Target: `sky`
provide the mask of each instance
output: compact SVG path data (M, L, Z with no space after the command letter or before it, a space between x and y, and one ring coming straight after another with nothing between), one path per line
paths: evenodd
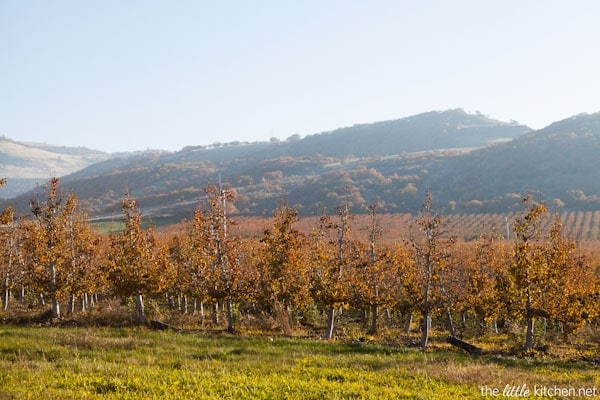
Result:
M14 140L87 147L109 152L157 149L176 151L188 145L283 139L295 134L303 136L352 125L401 118L433 110L460 108L505 121L516 121L537 129L573 115L600 111L600 23L600 1L590 0L497 0L414 1L392 0L241 0L237 1L179 0L0 0L0 134Z

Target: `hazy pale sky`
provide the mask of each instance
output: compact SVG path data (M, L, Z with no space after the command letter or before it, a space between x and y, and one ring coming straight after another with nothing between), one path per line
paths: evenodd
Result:
M33 141L72 146L83 146L111 152L151 148L177 150L187 145L204 145L219 142L268 140L271 136L284 139L294 134L306 135L360 123L400 118L424 112L460 107L506 121L515 120L537 129L578 113L600 111L600 1L506 0L491 1L311 0L249 0L243 1L71 0L0 0L0 134L18 141Z

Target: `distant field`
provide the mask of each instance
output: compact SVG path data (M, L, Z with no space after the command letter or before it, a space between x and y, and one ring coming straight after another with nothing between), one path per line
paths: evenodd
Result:
M541 390L574 390L590 399L600 391L600 367L589 362L577 361L568 362L521 359L488 355L475 358L441 345L425 353L415 349L367 343L348 343L278 337L251 337L194 333L156 332L143 329L89 328L47 328L6 326L0 326L0 398L5 399L344 399L479 399L509 390L529 391L529 398L544 394Z
M458 237L467 240L476 239L479 235L489 233L493 230L506 237L508 224L508 230L511 230L516 214L512 213L503 214L493 213L488 213L474 214L442 214L444 220L450 231ZM600 240L600 211L565 211L560 213L564 236L582 242L595 242ZM393 214L379 214L377 218L382 230L382 237L384 241L394 242L406 236L408 227L415 217L406 213L395 213ZM236 221L238 229L242 236L253 236L260 237L263 233L264 229L272 227L272 218L268 217L246 216L238 216L234 215L230 217ZM124 228L120 218L116 218L112 221L92 222L92 226L98 231L105 234L117 232ZM357 214L353 218L354 235L367 235L365 230L369 223L369 216L365 214ZM308 232L317 226L317 217L302 217L295 227L301 231ZM170 221L165 225L165 221L156 219L157 230L182 229L183 223ZM553 213L549 213L542 227L548 227ZM143 226L147 227L150 223L146 221Z
M482 234L488 234L493 230L507 237L507 223L509 234L517 214L511 213L504 214L490 213L483 214L454 214L442 215L445 222L451 232L461 238L467 240L475 239ZM559 213L563 227L563 232L566 237L581 241L600 241L600 211L565 211ZM394 214L379 214L377 218L382 230L383 239L389 241L395 241L405 236L409 225L415 218L409 214L396 213ZM239 223L240 232L247 235L261 235L264 228L271 226L272 222L271 218L253 217L234 217ZM369 215L355 215L353 223L355 235L366 235L365 229L369 223ZM312 228L316 227L316 217L304 217L298 222L297 228L306 232ZM541 228L548 227L552 216L551 211L543 223Z

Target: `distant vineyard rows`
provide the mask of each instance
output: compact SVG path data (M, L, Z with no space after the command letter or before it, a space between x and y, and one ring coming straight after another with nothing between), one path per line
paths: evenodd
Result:
M466 240L473 240L481 235L494 231L505 237L512 235L512 225L517 215L513 213L507 214L487 213L485 214L451 214L443 216L448 229L459 238ZM600 241L600 211L565 211L560 214L563 227L563 234L567 237L579 241ZM414 217L410 214L404 213L382 214L378 216L383 241L392 242L400 240L405 236ZM272 222L272 218L252 217L242 217L237 219L241 234L251 236L260 236L265 228L269 227ZM368 223L368 215L356 215L353 222L356 228L355 235L366 234L365 230ZM297 226L300 231L308 232L316 226L316 217L305 217L300 220ZM547 215L542 224L542 229L548 229L552 215Z

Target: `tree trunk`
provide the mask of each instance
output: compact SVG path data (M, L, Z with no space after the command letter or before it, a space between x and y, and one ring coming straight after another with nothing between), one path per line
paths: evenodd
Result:
M371 324L369 329L367 333L370 334L375 334L377 331L377 321L379 316L379 312L378 305L374 303L371 307Z
M387 327L391 327L392 325L392 317L391 312L389 308L386 308L384 313L386 325Z
M420 345L423 351L427 348L428 342L431 326L431 317L428 312L424 311L422 314L422 326L421 328L422 332Z
M479 348L458 338L457 338L452 335L451 335L447 337L447 342L454 346L458 347L466 351L471 354L481 354L483 350Z
M5 288L4 295L3 306L3 310L6 311L7 311L10 297L10 291L7 284ZM8 276L6 280L8 281Z
M138 324L141 325L145 325L146 321L143 298L142 294L139 291L135 296L135 300L137 315Z
M7 311L11 295L10 286L12 282L11 276L13 267L13 258L14 238L14 230L11 230L10 237L8 243L8 261L6 269L6 274L4 284L4 295L3 310Z
M327 339L332 339L333 337L334 324L335 316L335 308L334 306L330 306L328 310L327 317L327 325L325 337Z
M227 330L228 332L232 333L235 331L234 326L234 320L232 302L231 298L226 299L226 303L227 323L228 321Z
M205 316L204 305L203 301L200 301L199 306L199 315L201 320L204 321Z
M531 291L529 287L527 287L526 294L526 307L527 323L525 343L524 350L527 351L531 351L533 348L534 323L534 319L532 315L532 308Z
M52 309L53 317L59 319L61 318L60 306L59 301L54 297L56 296L52 296Z
M68 305L67 314L68 316L72 316L74 314L75 308L75 295L73 294L72 293L69 297L69 301Z
M412 321L413 318L412 313L409 313L404 326L404 330L406 333L410 333L411 329Z
M534 329L534 318L532 317L528 317L527 320L526 336L524 350L526 351L530 351L533 349Z
M7 311L10 298L10 271L12 259L9 259L8 268L8 272L7 270L4 285L4 292L3 311Z
M183 295L182 304L182 311L181 309L182 314L187 314L188 312L188 299L186 295Z
M220 321L219 314L219 306L218 302L215 302L213 305L212 317L214 325L219 325Z
M53 317L59 319L61 318L60 309L60 305L56 296L57 287L56 284L56 270L55 266L52 261L49 265L49 285L52 308Z
M447 328L450 333L451 336L455 336L455 330L451 312L450 308L447 308L446 311L446 318L447 318L446 322Z

